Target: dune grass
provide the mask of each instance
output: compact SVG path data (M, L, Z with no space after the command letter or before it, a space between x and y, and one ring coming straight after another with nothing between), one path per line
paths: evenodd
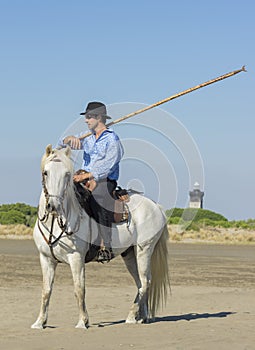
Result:
M190 230L186 231L182 231L179 225L168 225L168 229L169 233L170 241L177 242L204 242L228 244L255 244L255 230L249 230L234 228L221 228L209 227L195 231ZM13 239L32 239L33 228L21 224L11 225L0 225L0 238Z
M24 238L28 239L30 238L32 239L33 228L25 226L24 224L14 224L10 225L0 225L0 238L11 238L20 239Z
M243 244L255 244L255 230L242 229L234 228L223 228L207 227L198 231L186 230L188 231L182 231L178 225L169 225L168 227L170 239L171 241L182 242L193 241L193 242L197 241L215 243Z

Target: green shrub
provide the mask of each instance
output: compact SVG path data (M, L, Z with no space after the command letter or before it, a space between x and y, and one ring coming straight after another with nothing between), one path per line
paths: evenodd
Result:
M37 208L23 203L17 203L15 204L6 204L0 205L0 224L4 225L17 224L23 224L29 227L33 227L35 223L37 216Z
M180 224L180 218L178 217L168 217L167 219L167 223L170 224L176 225Z
M184 209L178 208L175 208L171 209L165 211L167 212L165 212L167 217L178 217L180 218L182 216Z
M215 227L219 222L209 219L205 218L206 219L202 219L198 221L198 223L200 226L201 227L207 227L205 226Z
M177 217L181 218L182 217L184 221L191 221L198 222L204 219L209 219L213 221L228 221L223 215L216 213L212 211L199 208L198 209L194 208L188 208L184 209L178 208L172 208L174 209L166 210L166 216L169 217L173 217L171 218Z
M232 226L231 222L223 220L217 221L209 219L201 219L203 220L199 220L198 223L200 227L219 227L228 228L232 227Z
M15 224L25 224L26 222L26 216L22 213L16 210L12 209L7 212L2 211L1 213L0 211L0 223L4 225Z
M241 220L239 221L234 221L233 224L234 227L242 229L249 229L254 228L254 226L249 224L247 221Z
M216 226L224 228L228 228L232 227L232 226L231 222L227 221L223 221L225 220L221 221L218 221L216 222Z
M191 221L186 228L186 230L190 231L193 230L191 231L195 231L199 232L200 230L200 228L198 224L192 221Z

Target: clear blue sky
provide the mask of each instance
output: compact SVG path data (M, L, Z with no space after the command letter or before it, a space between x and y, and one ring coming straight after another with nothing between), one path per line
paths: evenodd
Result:
M254 161L255 135L255 49L254 42L255 24L254 20L255 6L254 1L150 1L98 1L0 0L0 14L1 76L0 82L1 96L0 110L1 120L0 139L1 153L0 203L23 202L37 206L41 187L40 178L40 159L47 144L55 144L66 128L79 117L79 113L90 100L99 100L109 105L128 102L150 104L200 83L246 65L247 71L163 105L162 109L176 118L194 141L202 158L205 180L202 186L205 193L205 208L221 213L231 220L255 218L255 166ZM188 193L192 186L187 177L182 177L181 163L172 162L172 177L159 185L171 188L175 176L178 186L176 205L184 207L187 203ZM159 139L144 135L146 143L158 144L161 151L169 159L175 159L174 150L163 143L158 132ZM167 120L154 110L154 119L158 117L159 130L164 130ZM135 170L139 171L138 167L126 167L125 178L133 179ZM144 176L144 187L153 185L153 173L150 180ZM123 127L120 131L122 138L129 138ZM173 200L168 202L164 199L163 205L168 209ZM126 156L128 160L132 147L128 146ZM143 161L143 155L139 153L139 163ZM143 131L138 140L143 141Z

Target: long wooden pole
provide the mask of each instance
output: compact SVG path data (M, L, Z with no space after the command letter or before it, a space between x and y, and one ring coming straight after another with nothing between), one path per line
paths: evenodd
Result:
M193 91L197 90L206 86L222 80L228 78L241 72L243 71L247 72L244 65L241 69L230 72L220 76L216 78L195 86L193 87L173 95L155 103L146 107L130 113L126 115L107 124L107 127L118 123L123 121L136 115L144 112L160 105L169 101L180 97ZM80 141L81 140L91 135L91 131L79 137Z

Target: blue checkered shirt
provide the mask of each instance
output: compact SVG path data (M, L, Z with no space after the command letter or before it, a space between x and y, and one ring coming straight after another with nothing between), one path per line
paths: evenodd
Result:
M105 129L97 140L94 133L81 141L81 148L84 151L83 156L84 163L83 164L82 169L92 173L93 176L96 181L103 179L108 178L112 180L118 180L119 176L119 163L124 153L123 147L118 136L115 132L110 129ZM81 135L75 135L78 137Z

